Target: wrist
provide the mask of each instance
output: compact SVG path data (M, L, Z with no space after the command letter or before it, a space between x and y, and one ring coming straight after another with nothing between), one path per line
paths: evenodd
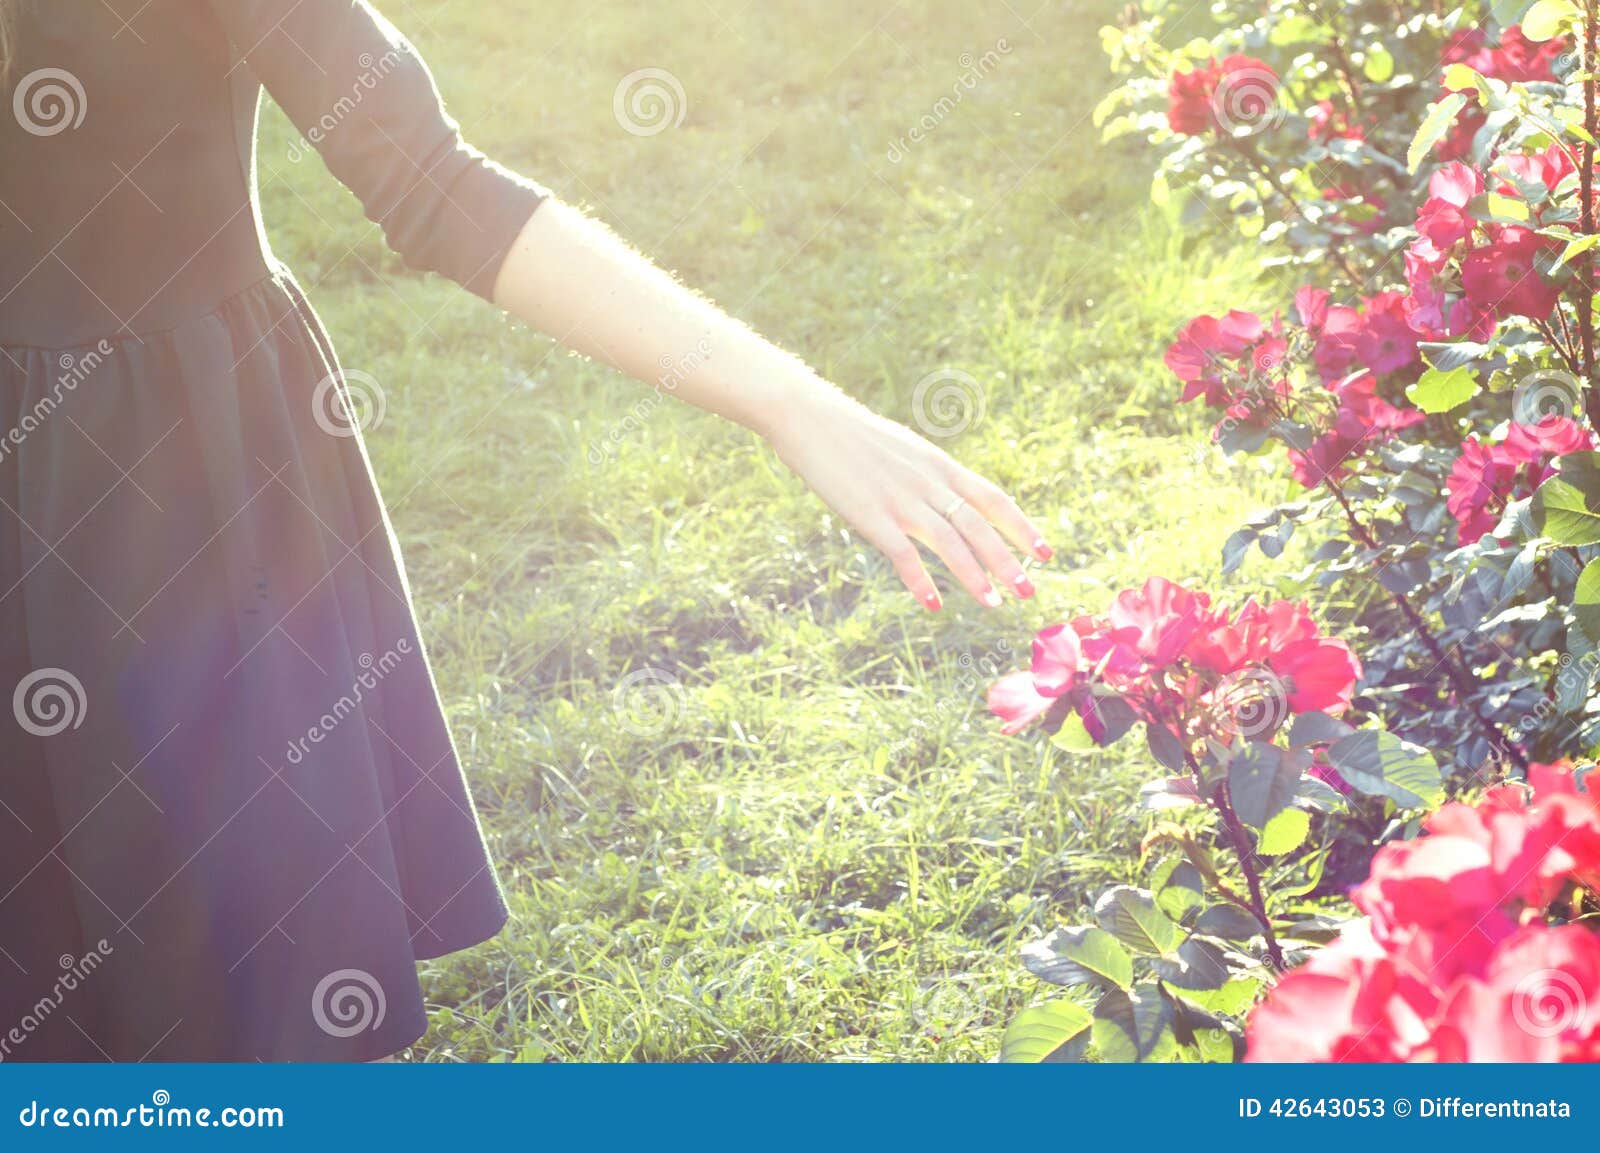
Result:
M775 377L770 388L758 397L746 425L775 447L794 435L801 435L854 406L856 402L804 364L795 360L791 370Z

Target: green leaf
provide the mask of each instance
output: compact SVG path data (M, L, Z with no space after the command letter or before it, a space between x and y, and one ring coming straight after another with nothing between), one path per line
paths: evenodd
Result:
M1210 906L1202 912L1195 922L1195 932L1234 941L1247 941L1263 933L1263 927L1253 914L1233 904L1224 903Z
M1349 805L1345 793L1318 777L1307 775L1302 777L1300 791L1297 797L1296 804L1311 813L1333 813L1344 814L1349 811Z
M1302 809L1286 808L1273 817L1262 829L1255 851L1264 856L1278 856L1291 852L1304 842L1309 832L1311 815Z
M1092 1036L1102 1061L1125 1063L1163 1057L1176 1043L1172 1032L1173 1012L1171 1004L1153 987L1146 985L1131 991L1113 990L1101 998L1094 1011Z
M1318 711L1299 714L1290 727L1289 740L1290 746L1306 746L1331 743L1346 736L1355 731L1349 724Z
M1507 27L1519 23L1527 9L1531 6L1532 0L1492 0L1491 10L1495 20L1501 27Z
M1323 914L1311 914L1278 924L1278 939L1327 943L1337 938L1354 923L1352 918Z
M1552 265L1550 270L1551 274L1558 272L1569 262L1594 247L1596 243L1600 243L1600 233L1579 237L1571 241L1566 245L1557 261Z
M1247 825L1260 829L1295 798L1305 758L1265 742L1249 741L1233 753L1228 765L1229 794L1234 810Z
M1261 981L1251 976L1233 979L1217 990L1181 990L1182 1000L1196 1004L1210 1011L1230 1015L1242 1014L1251 1004L1261 989Z
M1579 452L1558 458L1555 462L1555 472L1540 485L1532 500L1530 510L1536 531L1560 545L1582 545L1600 543L1600 452Z
M1181 861L1172 871L1156 894L1156 901L1159 908L1173 918L1181 922L1204 902L1204 880L1198 869L1188 861Z
M1593 145L1597 144L1596 138L1589 133L1582 122L1583 112L1581 108L1563 108L1554 109L1554 116L1566 133L1573 136L1586 143Z
M1191 777L1174 777L1148 782L1140 788L1140 801L1143 806L1150 809L1159 810L1187 807L1201 803Z
M1445 371L1471 364L1487 356L1492 350L1488 344L1466 341L1447 342L1420 342L1418 347L1428 365Z
M1192 1034L1194 1047L1201 1061L1207 1063L1233 1063L1239 1050L1235 1037L1226 1029L1221 1027L1193 1027Z
M1152 179L1150 191L1150 198L1152 205L1158 208L1166 208L1171 205L1172 195L1170 185L1164 173L1158 170Z
M1268 43L1278 47L1303 44L1321 44L1329 42L1332 37L1332 30L1325 22L1321 22L1307 14L1288 10L1279 10L1271 24L1267 35ZM1170 0L1158 0L1164 5Z
M1374 83L1384 84L1393 77L1395 70L1395 62L1391 53L1382 44L1375 44L1366 52L1363 64L1363 71L1367 79Z
M1385 796L1408 808L1432 808L1443 800L1443 791L1440 771L1431 753L1384 730L1369 729L1359 731L1337 742L1328 749L1330 763L1352 787L1368 795Z
M1531 216L1530 208L1525 200L1493 192L1487 192L1473 197L1468 201L1467 210L1475 219L1487 222L1514 223L1527 223Z
M1124 88L1117 88L1112 90L1098 102L1092 112L1091 121L1096 128L1102 127L1108 119L1126 103L1128 96L1128 91Z
M1562 33L1566 25L1579 19L1581 13L1573 0L1539 0L1522 16L1521 29L1524 37L1534 43L1547 41Z
M1406 388L1406 397L1421 411L1432 414L1448 412L1474 397L1480 390L1475 371L1469 367L1463 366L1448 370L1429 367L1417 381Z
M1589 562L1582 571L1576 583L1574 595L1573 614L1580 631L1591 641L1600 641L1600 558Z
M1061 726L1051 738L1051 743L1057 748L1072 754L1082 754L1096 751L1098 747L1089 733L1082 718L1075 709L1069 709L1066 713Z
M1222 575L1229 575L1238 569L1248 555L1251 545L1256 542L1258 534L1253 529L1245 528L1234 532L1224 544L1222 554Z
M1042 940L1025 945L1021 951L1024 964L1035 976L1058 985L1107 984L1127 988L1133 981L1133 960L1112 935L1094 925L1058 929Z
M1479 93L1480 101L1489 94L1490 89L1483 76L1476 70L1465 64L1455 63L1447 66L1443 72L1442 83L1446 90L1460 92L1471 89Z
M1303 864L1305 872L1302 880L1288 884L1280 883L1276 885L1275 889L1279 896L1288 898L1304 896L1314 891L1321 885L1327 864L1328 852L1324 850L1312 854Z
M1160 955L1172 951L1183 937L1181 927L1159 909L1151 892L1127 886L1116 886L1103 893L1096 903L1094 913L1100 926L1137 953Z
M1094 1025L1094 1017L1086 1008L1068 1000L1056 1000L1022 1010L1011 1020L1001 1040L1000 1061L1007 1063L1037 1063L1049 1060Z
M1179 1045L1192 1048L1199 1060L1211 1062L1230 1062L1244 1056L1244 1035L1237 1025L1215 1013L1196 1006L1180 995L1171 997L1174 1011L1173 1031Z
M1155 971L1167 984L1179 989L1216 990L1226 984L1232 974L1222 949L1215 944L1198 937L1191 937L1180 946L1174 957L1156 959L1153 964Z
M1434 145L1444 138L1450 130L1457 115L1465 105L1466 97L1459 93L1451 93L1432 105L1427 115L1414 136L1407 153L1408 172L1416 173Z
M1138 714L1121 696L1096 694L1089 697L1085 704L1086 711L1095 719L1102 732L1101 738L1096 747L1110 746L1122 738L1132 727L1138 719Z
M1149 749L1159 764L1172 771L1182 771L1187 768L1184 745L1176 733L1164 725L1152 723L1147 725L1147 741Z
M1555 674L1555 698L1558 709L1565 714L1579 711L1588 699L1590 686L1596 674L1596 644L1585 636L1581 629L1568 629L1564 657L1565 665Z

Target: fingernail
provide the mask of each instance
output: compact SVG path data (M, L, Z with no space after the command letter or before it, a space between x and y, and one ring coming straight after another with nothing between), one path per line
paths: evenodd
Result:
M1033 549L1036 555L1042 560L1051 560L1054 554L1054 550L1045 542L1043 538L1038 538L1033 544Z
M1035 591L1034 587L1026 575L1020 573L1013 579L1013 584L1017 591L1019 596L1026 598L1034 597Z
M924 597L924 601L929 611L936 612L942 608L942 602L937 592L930 592Z
M1002 603L1002 599L1000 594L992 588L988 588L984 593L981 600L984 605L991 608L998 608Z

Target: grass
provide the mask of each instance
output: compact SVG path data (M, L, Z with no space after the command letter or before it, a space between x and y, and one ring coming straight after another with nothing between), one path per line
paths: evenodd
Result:
M982 705L987 680L1023 662L1030 631L1155 573L1215 582L1220 543L1246 514L1282 495L1276 476L1218 465L1175 396L1159 357L1175 327L1193 313L1253 299L1251 253L1186 245L1147 203L1148 164L1135 145L1101 148L1087 114L1110 82L1093 31L1117 6L1109 0L1012 5L872 0L581 7L507 0L390 0L385 10L419 42L469 139L593 211L694 284L889 414L909 421L915 382L940 369L966 372L983 388L984 416L946 446L1017 493L1058 545L1058 560L1037 570L1038 601L989 613L956 599L932 616L749 436L564 353L443 282L409 275L318 162L290 160L292 133L274 110L264 128L260 174L274 247L305 279L349 366L381 382L388 410L368 442L399 532L442 691L515 915L499 939L423 969L433 1024L415 1060L977 1060L992 1057L1007 1017L1042 991L1017 965L1018 945L1076 913L1086 890L1135 873L1136 787L1150 771L1136 751L1064 762L1027 741L1000 739ZM687 96L684 122L648 138L622 131L611 107L618 79L645 66L669 69ZM994 50L994 64L957 105L936 111L972 59ZM939 119L897 162L886 154L926 114Z

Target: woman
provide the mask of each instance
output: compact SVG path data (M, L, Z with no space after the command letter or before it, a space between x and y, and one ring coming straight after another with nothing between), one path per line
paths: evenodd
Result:
M363 0L2 0L8 115L0 124L0 691L13 694L0 749L0 1059L377 1059L403 1048L425 1030L415 963L492 937L507 917L416 631L405 577L360 439L327 419L329 395L349 401L331 349L298 285L271 254L261 230L252 169L256 107L263 84L411 265L441 273L574 348L648 382L666 360L694 365L673 388L681 398L756 430L821 497L892 560L904 584L931 610L940 600L912 541L927 545L983 604L1033 590L1002 538L1044 560L1050 550L1008 497L905 429L877 417L633 253L603 228L464 145L414 50Z

